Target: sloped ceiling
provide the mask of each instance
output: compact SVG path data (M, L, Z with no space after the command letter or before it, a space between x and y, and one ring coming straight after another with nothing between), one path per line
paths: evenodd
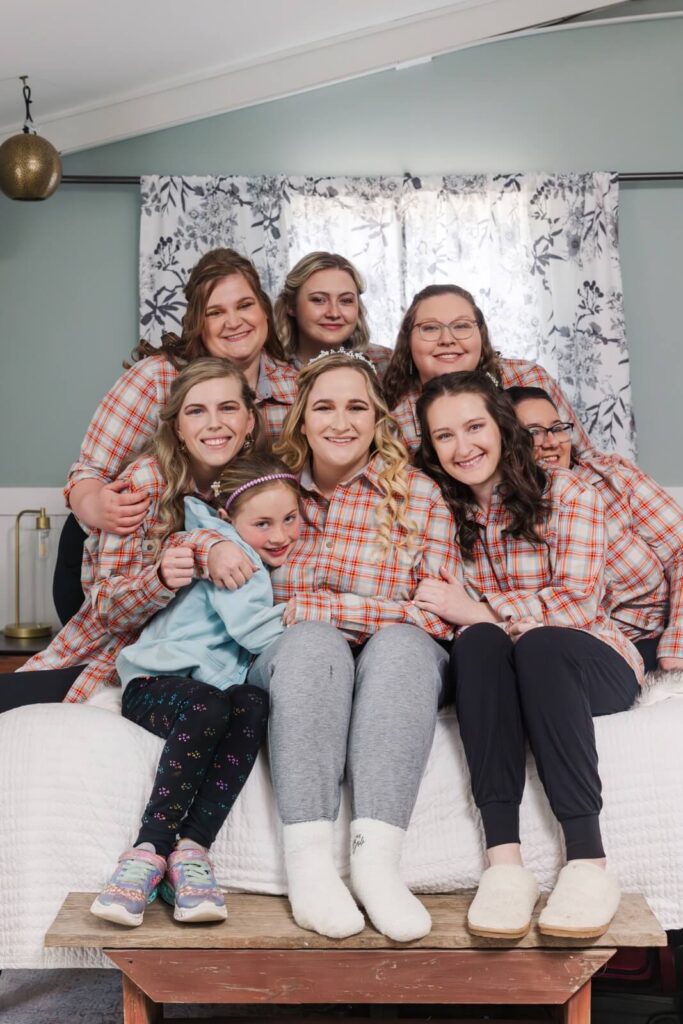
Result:
M37 127L60 151L67 153L191 121L361 75L422 60L500 35L594 10L624 5L623 0L466 0L435 7L433 0L203 0L193 5L184 0L119 0L109 5L86 0L4 0L0 9L0 140L18 131L24 119L19 75L28 74L33 92L33 116Z

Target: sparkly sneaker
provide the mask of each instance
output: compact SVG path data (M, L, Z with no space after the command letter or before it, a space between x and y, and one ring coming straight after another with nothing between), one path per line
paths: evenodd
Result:
M117 867L108 883L90 907L91 913L101 918L120 924L131 926L141 925L146 905L156 898L158 885L164 875L166 864L165 858L141 849L133 848L123 853L119 859Z
M222 891L217 883L206 851L199 848L183 847L174 851L168 858L166 876L159 889L160 894L165 901L174 907L174 919L183 922L203 922L223 920L227 919L227 911Z

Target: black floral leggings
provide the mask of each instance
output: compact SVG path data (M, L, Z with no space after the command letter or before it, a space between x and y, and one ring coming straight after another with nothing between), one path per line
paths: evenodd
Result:
M224 691L187 677L163 676L133 679L124 689L122 704L123 716L165 740L150 798L142 817L142 825L135 844L152 843L159 855L166 856L172 851L179 833L207 848L212 844L249 775L266 734L268 715L268 694L252 685L239 685Z

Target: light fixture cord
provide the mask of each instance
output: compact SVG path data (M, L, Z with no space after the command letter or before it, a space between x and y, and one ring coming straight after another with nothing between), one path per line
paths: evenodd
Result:
M33 121L30 110L30 106L32 102L31 95L31 89L27 82L28 76L20 76L20 80L23 82L22 91L25 104L25 116L23 130L25 134L31 134L31 127L33 130L33 134L36 134L35 126L33 127Z

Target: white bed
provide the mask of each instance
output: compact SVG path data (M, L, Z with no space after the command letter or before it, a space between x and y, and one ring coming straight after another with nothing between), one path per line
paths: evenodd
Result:
M68 891L97 891L108 877L119 853L131 843L152 780L162 742L116 714L116 691L110 691L97 705L40 705L4 713L0 723L0 968L109 966L98 950L43 950L42 938ZM683 674L670 677L665 692L660 686L645 692L642 704L629 712L596 721L604 795L603 829L608 856L626 891L642 891L664 929L683 928L683 805L680 753L683 745L683 698L670 695L683 689ZM403 866L405 878L415 890L437 892L475 886L482 867L482 839L469 792L469 783L455 718L448 712L440 717L434 744L408 834ZM282 893L285 887L278 826L266 760L262 755L213 850L219 881L229 887L267 893ZM559 833L530 761L521 824L526 861L544 887L551 886L562 858ZM339 866L347 866L346 840L349 809L343 805L337 828Z

